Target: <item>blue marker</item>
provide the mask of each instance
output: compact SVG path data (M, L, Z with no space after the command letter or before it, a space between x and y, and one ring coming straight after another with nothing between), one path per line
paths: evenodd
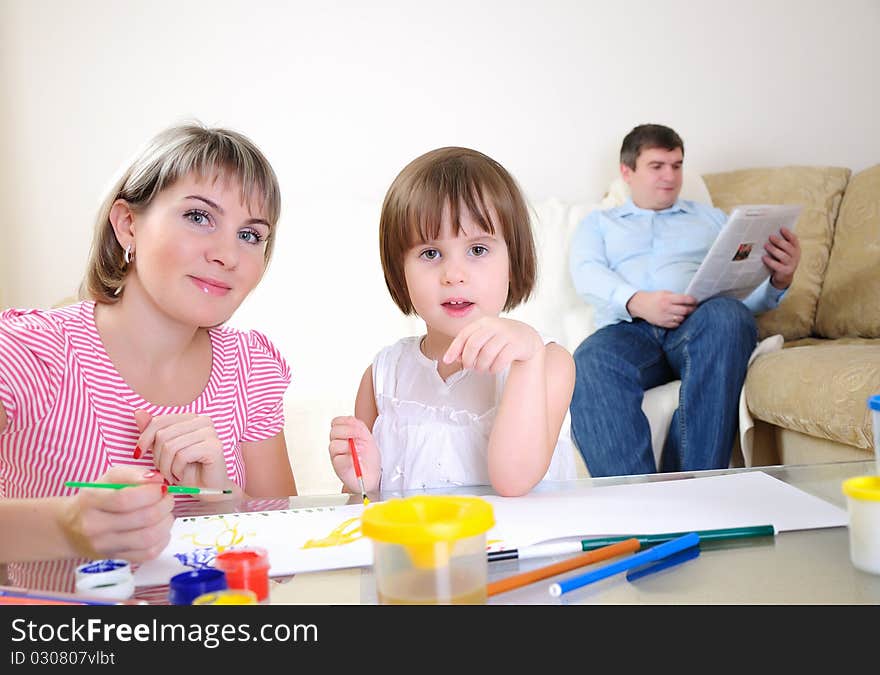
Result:
M627 572L626 579L631 582L643 577L677 565L697 557L700 555L700 550L698 545L666 557L655 563L633 570Z
M550 595L556 597L562 594L608 577L667 557L673 554L698 545L700 540L697 533L693 532L669 541L582 575L553 584L549 588Z

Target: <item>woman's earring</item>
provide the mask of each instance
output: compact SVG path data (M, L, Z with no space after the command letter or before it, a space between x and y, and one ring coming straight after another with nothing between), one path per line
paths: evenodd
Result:
M127 246L124 252L124 257L123 255L125 265L129 265L133 257L132 243Z

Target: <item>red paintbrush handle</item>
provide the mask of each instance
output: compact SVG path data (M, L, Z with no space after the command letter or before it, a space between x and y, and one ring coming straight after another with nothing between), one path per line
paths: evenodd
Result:
M358 454L356 450L355 442L353 438L348 438L349 447L351 452L355 473L358 478L362 478L362 473L360 464Z

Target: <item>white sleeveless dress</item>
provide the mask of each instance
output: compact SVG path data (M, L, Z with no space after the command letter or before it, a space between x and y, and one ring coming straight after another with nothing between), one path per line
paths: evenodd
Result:
M439 375L436 362L425 356L420 349L421 335L403 339L379 352L372 364L373 386L378 415L373 427L373 434L382 457L381 490L403 490L489 484L488 465L488 442L509 370L494 376L464 369L454 373L445 382ZM570 438L570 420L567 412L547 473L542 480L570 480L576 478L574 447Z

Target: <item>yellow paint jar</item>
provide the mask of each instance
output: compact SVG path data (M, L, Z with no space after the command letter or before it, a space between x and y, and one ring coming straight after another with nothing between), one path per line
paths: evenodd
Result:
M362 518L362 533L373 541L374 562L373 567L378 599L383 604L485 604L487 573L486 532L495 524L492 506L484 500L474 497L418 495L371 505L365 509Z
M219 591L206 593L199 596L193 600L192 605L254 605L258 604L257 595L252 591L245 589L230 589Z

